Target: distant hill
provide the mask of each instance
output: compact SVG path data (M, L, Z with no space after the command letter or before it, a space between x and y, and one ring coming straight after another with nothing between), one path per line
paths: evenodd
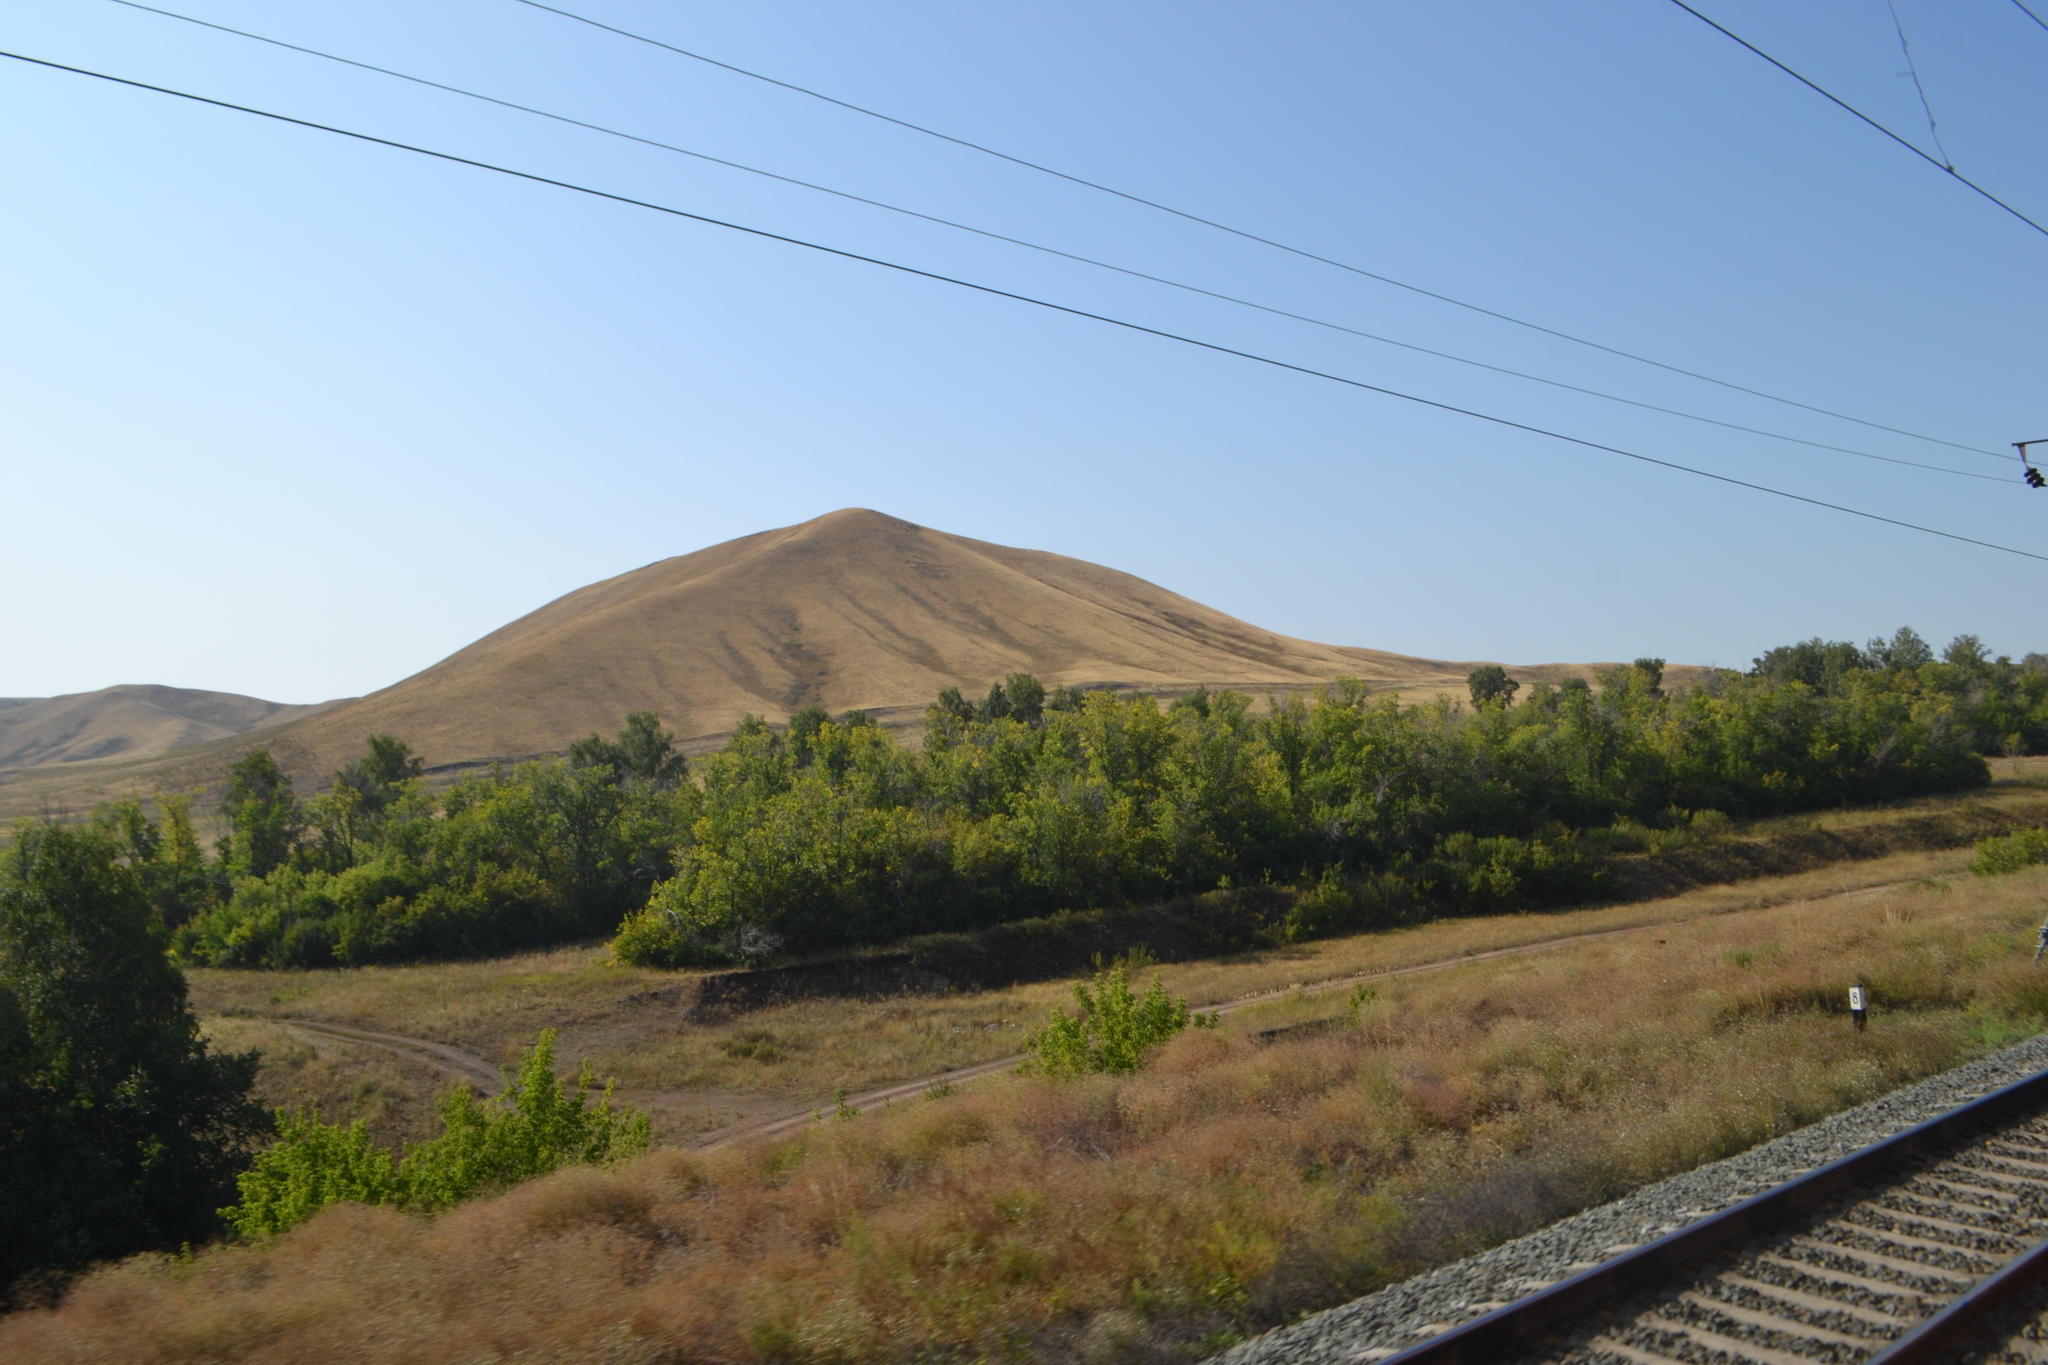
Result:
M236 694L152 685L120 685L93 692L45 698L0 698L0 770L120 757L135 758L281 725L323 709L321 705L288 705Z
M868 709L886 724L911 725L938 690L953 685L974 696L1010 671L1031 671L1049 686L1120 686L1176 693L1199 685L1294 690L1348 674L1394 690L1462 692L1472 663L1419 659L1370 649L1330 646L1271 633L1121 571L1058 555L968 539L863 509L849 509L676 557L582 588L520 618L411 678L290 728L293 769L328 772L373 733L398 734L435 767L561 751L581 734L615 731L629 710L654 708L692 749L715 743L751 712L779 721L801 705ZM1588 676L1590 665L1552 665L1510 670L1522 678Z
M256 730L304 791L359 751L368 733L403 737L434 771L561 752L578 736L616 731L630 710L656 709L690 752L714 747L750 712L780 722L801 705L866 709L891 728L913 730L935 693L950 685L976 697L1008 672L1031 671L1049 686L1114 686L1174 695L1201 685L1285 694L1347 674L1414 699L1445 692L1462 698L1473 663L1433 660L1301 640L1263 630L1124 572L1055 554L976 541L857 508L658 562L562 596L406 680L362 698L311 709L170 688L137 688L0 706L1 819L38 809L79 810L122 791L210 790ZM1596 664L1509 666L1523 682L1592 676ZM1674 666L1668 678L1682 684L1701 670Z

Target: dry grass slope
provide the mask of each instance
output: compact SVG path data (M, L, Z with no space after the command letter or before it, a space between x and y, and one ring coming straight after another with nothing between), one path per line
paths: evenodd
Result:
M1294 995L1179 1039L1139 1076L1066 1084L1008 1076L951 1096L708 1153L658 1152L617 1172L569 1171L429 1221L340 1206L271 1244L206 1252L189 1262L142 1259L87 1279L59 1309L0 1321L0 1357L27 1362L451 1362L481 1360L863 1361L917 1356L1095 1359L1214 1347L1631 1186L1718 1157L2035 1031L2048 1011L2048 979L2028 963L2047 868L1993 881L1928 879L1864 895L1780 905L1388 982L1351 1017L1337 1000ZM1867 1033L1847 1026L1844 987L1860 977L1879 1006Z
M0 698L0 770L75 763L118 757L131 760L156 755L178 748L279 726L336 704L288 705L235 694L152 685L119 685L94 692L46 698Z
M1050 685L1115 685L1172 694L1204 685L1286 693L1350 674L1411 695L1462 694L1471 663L1424 660L1374 650L1324 645L1267 632L1123 572L1050 553L1006 547L937 531L866 510L849 509L657 563L578 590L516 620L411 678L265 736L280 761L303 783L316 782L356 753L368 733L398 734L437 768L560 752L581 734L615 731L632 709L656 709L692 751L714 746L749 712L779 720L803 705L870 709L886 726L915 727L931 697L948 685L978 693L1010 671L1031 671ZM181 789L217 782L228 757L225 749L141 768L96 763L92 772L26 776L0 785L0 816L33 813L43 805L74 810L124 790ZM1591 676L1589 665L1544 665L1510 670L1525 680Z

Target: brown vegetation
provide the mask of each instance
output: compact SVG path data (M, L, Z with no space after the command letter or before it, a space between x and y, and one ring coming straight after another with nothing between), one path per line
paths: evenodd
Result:
M1153 1347L1218 1345L1634 1185L1730 1152L2034 1031L2048 1012L2048 975L2028 962L2048 869L1995 880L1925 880L1865 894L1728 912L1674 926L1385 982L1350 1015L1341 993L1296 992L1176 1041L1137 1077L1058 1083L1007 1076L947 1096L702 1154L662 1151L617 1172L569 1171L426 1223L374 1210L335 1208L271 1245L209 1250L188 1261L139 1261L87 1278L61 1307L0 1322L0 1356L27 1361L866 1360L920 1353L1108 1358ZM1847 1026L1844 991L1860 977L1879 1007L1867 1033ZM1427 926L1478 943L1504 922Z
M153 685L119 685L94 692L45 698L0 698L0 771L49 764L70 764L119 756L138 759L182 747L269 729L306 716L334 703L303 705L282 704L236 694Z

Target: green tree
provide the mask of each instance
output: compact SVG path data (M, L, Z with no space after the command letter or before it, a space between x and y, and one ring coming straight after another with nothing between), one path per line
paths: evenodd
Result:
M93 813L93 826L115 844L138 879L165 927L175 929L205 908L219 891L215 877L209 872L192 822L190 797L160 795L157 799L162 823L151 820L138 799L128 798L98 807Z
M94 1260L205 1239L218 1227L217 1211L270 1119L248 1096L256 1071L256 1054L210 1054L187 1005L184 979L166 957L164 929L141 877L106 831L44 822L23 826L0 866L0 1175L0 1286L34 1270L64 1271Z
M289 778L281 772L267 748L257 747L231 766L222 810L230 823L230 833L219 842L220 859L232 876L263 877L289 861L303 827L303 817Z
M673 790L687 777L687 759L674 748L674 736L661 725L659 713L651 711L629 712L624 726L613 741L594 734L572 742L568 753L571 768L610 768L620 785L637 780L661 791Z
M1503 706L1511 705L1515 693L1519 688L1519 682L1509 677L1502 666L1488 664L1474 670L1468 676L1467 681L1472 703L1476 709L1497 701Z
M1796 681L1829 696L1842 696L1849 676L1866 670L1871 665L1867 653L1848 641L1825 641L1817 636L1806 641L1774 648L1754 660L1750 675L1777 684Z
M1047 696L1045 687L1033 674L1020 672L1009 674L1003 682L1012 718L1023 724L1036 726L1042 722Z
M1977 635L1968 633L1956 636L1944 650L1942 660L1947 664L1973 672L1982 671L1990 661L1988 650Z
M1932 649L1920 635L1909 626L1902 626L1889 640L1879 637L1872 639L1866 648L1866 655L1872 667L1890 671L1911 671L1933 661L1934 657Z

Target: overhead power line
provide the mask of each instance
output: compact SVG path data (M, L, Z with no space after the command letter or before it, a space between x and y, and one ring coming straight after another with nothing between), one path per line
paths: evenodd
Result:
M1045 254L1276 316L1510 377L1641 409L1788 443L1926 471L2005 484L2006 478L1894 457L1757 428L1584 387L1412 343L1017 238L631 133L365 62L130 0L111 0L115 4L617 138Z
M861 263L1232 357L1566 443L1666 469L1883 524L2048 563L2048 556L1862 510L1605 444L1154 327L899 263L600 189L374 135L0 49L1 58L334 135L576 193Z
M1893 0L1887 0L1888 8L1892 17L1903 54L1908 64L1910 75L1927 120L1931 138L1940 153L1944 169L1954 172L1953 161L1941 141L1936 120L1924 86L1917 70L1917 63L1913 56L1899 16Z
M2048 20L2044 20L2020 0L2013 0L2014 5L2024 14L2045 30L2048 30Z
M798 94L932 138L1308 260L1539 333L1730 390L1889 433L2003 459L2002 453L1879 423L1715 377L1501 312L1267 237L922 125L619 27L536 0L516 0L520 4Z
M1670 0L1677 6L1823 97L1896 143L1964 185L2043 235L2048 235L2048 228L1997 197L1947 164L1860 111L1681 0Z

